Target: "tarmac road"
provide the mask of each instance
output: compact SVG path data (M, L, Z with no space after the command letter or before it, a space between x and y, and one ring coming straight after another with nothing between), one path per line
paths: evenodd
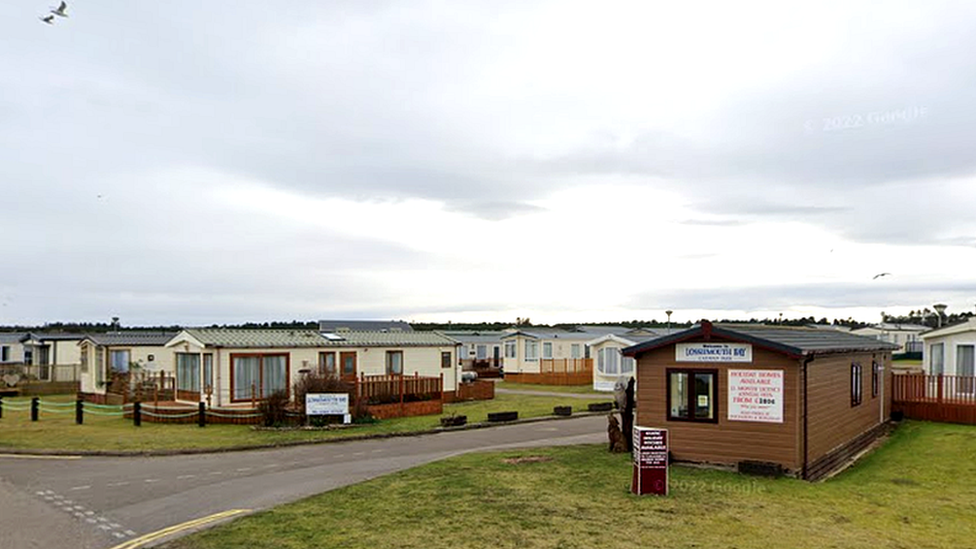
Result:
M606 438L606 419L601 415L553 421L536 422L418 436L331 443L267 450L178 456L107 458L103 457L59 458L0 455L0 549L42 548L49 549L101 549L134 542L144 535L193 520L232 510L256 511L429 462L472 451L603 442ZM220 521L174 532L168 539Z

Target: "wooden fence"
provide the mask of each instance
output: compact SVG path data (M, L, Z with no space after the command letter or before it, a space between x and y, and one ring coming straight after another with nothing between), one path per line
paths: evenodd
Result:
M976 376L958 376L915 374L895 374L893 378L893 411L902 413L906 418L953 423L976 424Z
M567 385L576 386L589 385L593 383L593 360L589 358L567 359L540 359L540 373L505 373L504 377L507 382L548 385Z
M383 404L432 400L441 400L443 390L443 375L436 377L421 377L416 371L413 376L400 374L384 375L361 375L356 382L356 396L367 404Z

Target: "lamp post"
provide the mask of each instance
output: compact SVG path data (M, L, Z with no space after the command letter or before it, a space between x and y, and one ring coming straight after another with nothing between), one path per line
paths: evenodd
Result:
M667 316L667 331L668 335L670 335L671 329L671 316L673 312L672 310L666 310L665 312Z
M933 307L938 315L938 328L941 328L943 323L942 316L948 305L942 304L934 304Z

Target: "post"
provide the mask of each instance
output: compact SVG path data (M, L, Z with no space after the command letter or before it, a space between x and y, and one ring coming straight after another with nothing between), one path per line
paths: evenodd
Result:
M75 405L75 419L77 425L83 425L83 416L84 404L82 398L77 398Z
M251 386L251 399L252 409L257 407L256 400L256 384L252 383Z
M443 404L444 398L444 376L443 371L440 374L440 399ZM455 395L459 388L456 380L455 383Z
M937 381L937 402L942 404L943 398L943 394L944 378L942 374L939 374Z
M133 405L133 424L136 428L141 426L141 402L137 401Z
M198 427L205 427L206 423L206 406L204 402L199 402L198 411L199 409L198 420Z
M35 422L39 420L39 397L34 396L31 400L31 406L30 411L31 421Z
M3 415L3 398L1 394L0 396L0 419L2 419Z
M404 402L404 376L401 370L400 376L399 393L400 411L401 415L403 414Z

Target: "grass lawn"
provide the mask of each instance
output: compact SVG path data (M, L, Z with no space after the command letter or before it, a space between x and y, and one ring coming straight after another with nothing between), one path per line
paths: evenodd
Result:
M202 429L194 425L167 425L144 422L141 427L134 427L131 421L116 417L102 417L86 414L84 426L74 424L74 407L65 407L66 414L53 414L42 412L39 422L31 422L27 411L4 410L3 417L0 421L0 448L79 450L144 451L189 448L222 448L244 445L270 444L297 441L328 439L380 433L391 433L424 430L440 426L439 416L425 416L395 419L333 431L257 431L248 426L232 425L209 425ZM609 399L599 397L592 400L561 399L557 396L549 397L498 394L494 400L448 404L444 406L445 414L454 413L467 416L469 424L485 421L489 412L518 410L520 418L551 416L553 407L559 405L571 405L576 410L584 410L588 402L601 402ZM29 403L30 398L4 398L3 402L22 406ZM43 397L42 401L72 402L74 396Z
M904 423L884 447L838 477L817 485L793 479L758 479L724 472L673 466L670 497L634 497L628 492L631 467L629 455L609 455L601 445L466 455L340 489L248 517L166 544L165 549L273 548L292 549L311 547L364 548L633 548L842 549L974 547L976 537L976 427L918 422ZM540 456L551 461L505 462L509 458Z
M900 366L904 367L917 366L921 367L923 363L921 359L906 359L902 360L893 360L892 363L895 368Z
M495 388L504 389L542 391L554 393L595 394L591 384L580 386L562 386L533 384L517 383L502 381L498 381ZM611 393L605 393L608 400L613 398Z

